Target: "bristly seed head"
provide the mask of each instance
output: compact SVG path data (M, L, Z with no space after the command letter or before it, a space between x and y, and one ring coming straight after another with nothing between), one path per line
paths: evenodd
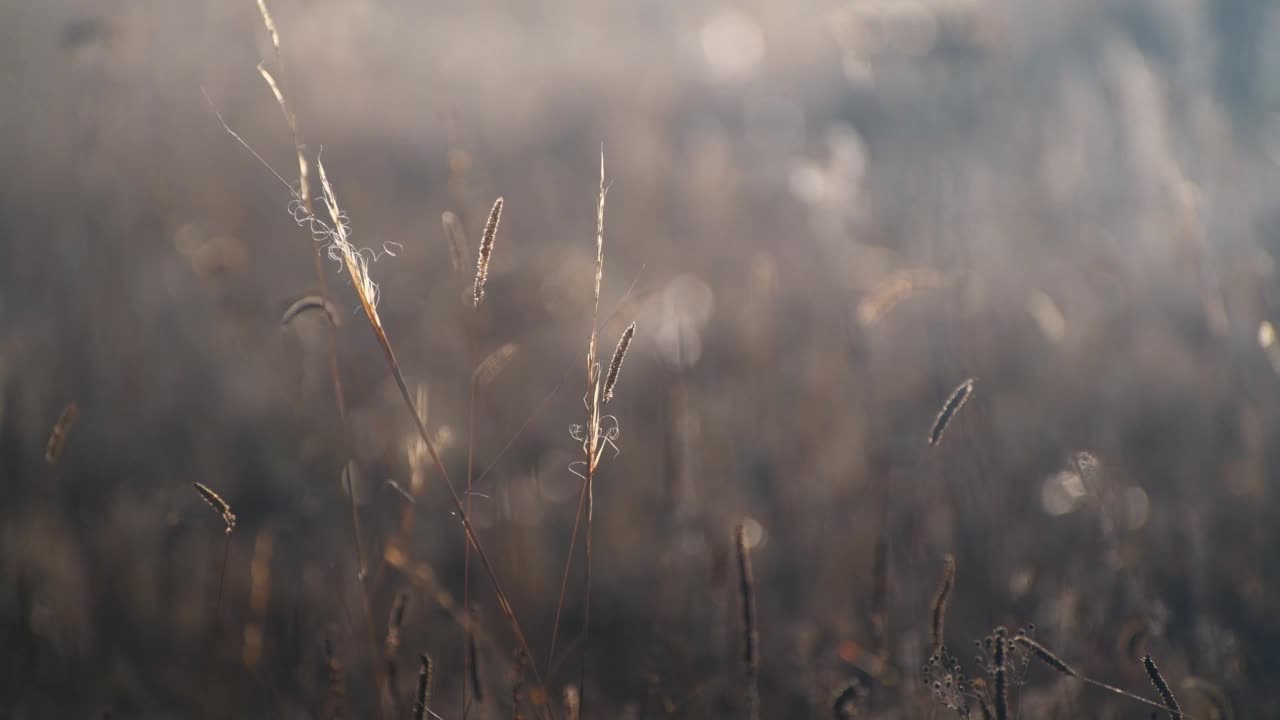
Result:
M976 378L968 378L955 389L936 418L929 435L928 442L930 446L937 446L941 439L948 425L970 396L974 388Z
M79 413L78 405L74 401L67 404L52 429L47 444L45 458L47 463L52 467L56 467L63 453L70 430L78 417Z
M473 292L474 306L478 307L484 297L489 265L495 238L505 200L500 196L495 201L484 228L477 261L477 271Z
M603 391L603 403L607 404L612 399L616 382L626 353L635 333L636 323L632 322L624 331L619 341L608 370Z
M1169 713L1170 720L1181 720L1183 716L1179 706L1170 688L1162 676L1150 655L1143 657L1142 661L1152 683Z
M417 693L413 715L414 720L422 720L428 716L432 673L432 662L429 655L423 654L420 657L421 666Z
M229 534L233 531L236 523L236 517L231 511L229 504L216 493L206 486L196 481L193 485L195 489L200 495L214 510L220 514L226 526L226 533Z

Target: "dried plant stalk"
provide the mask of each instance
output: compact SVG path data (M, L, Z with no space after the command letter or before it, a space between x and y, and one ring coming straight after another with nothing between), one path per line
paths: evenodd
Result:
M757 617L755 599L754 577L746 534L745 524L739 523L735 530L735 544L740 576L740 590L743 618L743 660L746 684L745 693L745 701L748 718L755 720L759 713L759 693L758 689L759 659Z

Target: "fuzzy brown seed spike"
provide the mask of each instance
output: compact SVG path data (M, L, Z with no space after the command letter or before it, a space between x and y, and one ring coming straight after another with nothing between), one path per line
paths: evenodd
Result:
M1023 647L1046 665L1065 675L1073 677L1080 677L1077 671L1043 645L1022 633L1013 637L1013 642Z
M477 262L477 270L474 287L474 304L477 308L484 297L489 265L504 203L504 199L500 196L494 203L483 231Z
M504 370L517 353L519 346L515 343L507 343L492 352L482 361L477 366L472 375L472 381L475 386L481 388L485 387L492 383Z
M940 441L948 425L972 393L976 379L968 378L955 389L938 415L931 429L928 440L929 446L936 446Z
M735 530L735 545L740 575L740 592L743 616L744 667L746 678L746 703L749 719L754 720L758 717L758 679L759 669L757 617L756 613L754 579L746 532L745 524L739 523Z
M78 406L74 401L66 405L52 429L47 443L45 458L47 463L52 467L56 467L63 453L71 429L78 417L79 413Z
M610 364L604 386L602 403L606 404L612 399L616 382L626 353L635 333L636 325L633 321L624 331L620 339Z
M931 635L931 654L937 654L941 649L944 643L944 629L945 617L952 591L954 587L956 566L954 556L948 553L944 558L944 566L938 589L935 595L932 606L930 627Z
M460 271L465 267L468 248L465 231L459 216L451 211L444 211L441 218L442 226L450 252L450 259L455 271Z
M1182 720L1183 716L1179 706L1170 688L1162 676L1150 655L1143 657L1142 662L1152 683L1169 713L1170 720Z
M231 511L229 504L225 501L216 493L206 486L196 481L193 485L195 489L200 495L214 510L220 514L226 526L226 533L229 534L233 531L236 523L236 517Z
M429 655L421 654L420 659L421 665L413 716L413 720L423 720L428 717L432 674L432 662Z

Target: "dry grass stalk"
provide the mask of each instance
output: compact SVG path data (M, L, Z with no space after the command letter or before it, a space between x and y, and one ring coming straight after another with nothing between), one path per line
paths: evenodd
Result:
M1169 714L1170 720L1181 720L1183 716L1179 706L1171 690L1150 655L1146 655L1142 660L1144 667L1151 681Z
M740 577L740 594L743 617L743 660L746 684L745 693L745 703L749 719L754 720L759 716L759 699L758 680L760 664L754 577L746 534L745 524L739 523L735 529L735 545Z
M226 533L229 534L233 531L236 523L236 517L231 511L230 505L211 489L199 482L194 482L193 486L198 493L214 510L220 514L222 519L226 525Z
M421 664L413 715L414 720L423 720L429 715L429 707L432 676L432 662L430 656L423 653L420 657Z
M945 617L952 592L954 588L956 568L954 555L948 554L944 558L943 572L932 604L930 629L931 645L931 654L937 654L941 649L944 643L944 629Z
M479 657L477 652L477 648L475 627L477 623L477 611L473 607L467 618L468 625L467 642L467 674L470 679L473 700L477 703L484 702L484 692L482 682Z
M972 393L977 378L969 378L960 384L953 392L937 416L929 434L928 442L930 446L936 446L940 441L947 427L956 414L965 403Z
M995 630L992 654L994 667L993 680L993 702L996 720L1008 720L1008 699L1007 656L1008 645L1007 638L1007 631L1003 626Z
M45 458L50 467L56 467L65 449L66 443L71 429L78 417L79 413L78 405L73 401L66 405L52 429L46 445Z
M309 183L309 168L305 153L305 148L301 142L296 117L286 100L280 84L261 63L257 68L271 90L285 118L293 140L299 171L299 184L297 195L308 212L312 212ZM264 24L271 38L276 58L277 70L283 78L284 66L279 34L264 0L258 0L258 5Z
M604 207L606 194L603 147L600 156L600 180L597 206L596 263L594 285L594 301L587 357L587 392L584 399L588 413L588 423L581 438L584 452L583 471L580 475L583 481L561 582L559 597L554 615L552 634L547 663L548 674L555 663L555 654L560 622L578 535L585 514L586 519L584 576L583 665L579 687L585 688L586 647L589 643L591 567L592 554L593 486L594 474L606 443L601 441L604 436L600 429L601 409L601 371L597 355L599 320L599 303L603 274Z
M303 312L314 310L323 312L333 326L337 327L341 325L341 318L336 306L324 297L320 295L308 295L299 299L290 305L283 314L280 320L281 326L286 326L296 317Z
M223 128L231 136L288 189L293 198L303 207L295 215L300 224L310 228L314 237L328 241L330 258L343 262L350 275L370 325L381 348L407 409L413 417L418 432L434 465L449 489L454 511L461 522L469 545L475 550L494 590L500 608L507 619L522 651L529 655L529 645L511 604L483 548L455 487L450 480L432 439L418 414L392 347L376 311L377 290L368 273L367 259L352 247L346 223L321 161L317 161L327 211L333 224L329 226L318 219L311 210L310 202L297 191L238 134L230 127L206 93L206 98ZM362 578L367 578L357 518L352 524L356 536ZM366 592L364 597L370 646L376 648ZM543 683L536 668L531 663L529 669L540 689ZM345 420L345 412L339 399L340 410Z
M633 322L623 331L609 367L604 386L602 403L606 404L612 399L614 390L625 355L632 340L636 329L636 323Z
M347 269L367 318L377 334L381 337L385 335L377 309L378 291L369 274L367 257L356 250L350 242L345 216L341 211L331 184L328 179L323 162L317 159L317 167L321 182L324 203L332 223L329 237L330 241L329 252L331 258L340 260Z
M466 259L468 252L468 244L464 227L458 215L451 211L445 210L441 216L442 227L450 252L450 260L455 271L461 271L466 265Z
M484 228L479 249L473 295L475 308L479 306L485 295L485 284L487 280L489 265L504 203L504 199L500 197L495 200Z

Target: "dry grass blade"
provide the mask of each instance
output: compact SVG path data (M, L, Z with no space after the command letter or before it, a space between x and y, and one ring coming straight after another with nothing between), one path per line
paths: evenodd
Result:
M310 188L309 165L298 127L297 118L287 100L283 90L284 63L279 32L264 0L257 0L263 23L271 38L280 81L261 63L257 68L274 96L290 131L298 167L298 186L296 190L272 169L272 173L286 185L303 211L301 220L314 226L315 217ZM351 274L366 314L376 321L376 289L369 280L363 257L356 256L347 240L347 233L321 165L320 171L326 192L325 201L335 225L328 234L331 241L330 256L338 249ZM368 589L364 584L368 574L361 530L354 492L350 491L349 465L344 462L344 473L348 482L351 507L352 526L359 576L362 583L362 599L368 643L372 654L377 654ZM336 335L331 335L330 358L330 371L344 438L344 446L348 445L345 403L338 362ZM320 297L335 329L338 325L338 315L324 299L327 289L319 255L315 259L315 270L321 290ZM263 159L228 127L219 115L225 129L270 169ZM379 670L375 670L375 679L381 693L384 679ZM379 703L378 716L383 717L382 707Z
M740 595L742 608L743 632L743 660L746 684L745 691L745 702L748 718L755 720L759 713L759 700L758 679L760 666L754 576L747 539L745 524L739 523L735 529L735 546L740 578Z
M619 342L612 359L606 377L603 393L603 403L607 404L613 397L614 390L625 355L632 340L636 329L636 323L632 322L624 331L620 338Z
M194 482L193 486L198 493L214 510L220 514L222 519L226 525L226 533L229 534L233 531L236 523L236 517L231 511L230 505L211 489L199 482Z
M305 155L305 149L301 141L296 116L287 102L280 83L261 63L257 68L274 95L289 127L294 145L299 171L299 184L297 195L309 213L312 211L309 183L309 168ZM265 26L271 38L276 58L277 70L283 76L284 66L279 33L264 0L258 0L257 4Z
M479 306L485 295L485 289L491 257L504 203L504 198L500 197L495 200L483 231L477 261L477 269L474 286L473 296L475 308Z
M333 326L337 327L341 325L341 318L336 306L321 295L308 295L297 300L288 307L281 317L280 324L285 327L295 318L302 313L308 311L321 311L328 319Z
M954 555L947 554L944 559L943 572L932 604L930 628L931 646L931 654L937 654L941 649L944 643L944 623L950 597L954 588L956 568Z
M965 403L972 393L977 378L969 378L960 384L953 392L937 416L929 434L928 441L930 446L936 446L940 441L947 427L956 414Z
M66 443L71 429L78 417L79 413L78 405L73 401L66 405L52 429L46 445L45 458L50 467L56 467L65 449Z

